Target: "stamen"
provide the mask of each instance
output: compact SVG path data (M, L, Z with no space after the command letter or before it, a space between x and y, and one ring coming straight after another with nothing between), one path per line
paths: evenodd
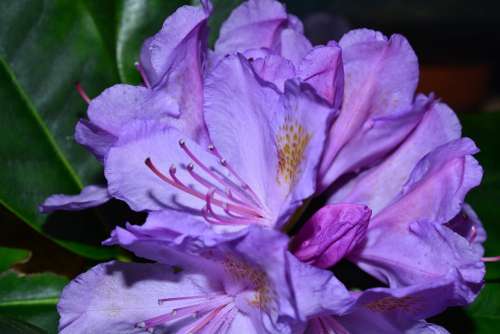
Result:
M206 196L192 188L187 186L178 179L175 174L176 170L174 166L171 166L169 170L172 180L162 173L156 167L152 162L150 158L145 159L145 163L151 171L161 179L176 188L202 200L206 200ZM256 211L252 208L236 204L223 202L217 199L213 199L213 204L221 208L226 205L229 209L233 211L245 215L249 215L258 218L262 217L259 212Z
M249 191L250 194L252 198L256 203L259 207L263 207L263 206L258 197L253 190L239 175L227 162L227 160L222 157L216 148L212 144L212 149L209 148L212 153L213 154L218 158L222 166L224 166L240 183L242 188Z
M188 156L203 170L208 174L215 179L220 183L226 186L233 186L232 184L228 183L228 181L218 175L214 173L212 169L208 167L199 160L187 146L185 142L185 140L181 139L179 141L180 148L181 147ZM214 152L215 148L213 145L209 145L209 150Z
M481 260L483 262L499 262L500 260L500 256L495 256L493 257L482 257Z
M183 300L202 299L211 299L211 298L223 296L223 294L208 294L206 295L187 296L179 297L175 297L158 299L158 304L161 305L166 302L178 301Z
M151 328L159 325L168 323L168 322L196 314L203 313L226 305L232 302L234 298L224 295L219 297L211 299L205 302L200 303L193 305L178 308L174 309L169 313L164 314L147 320L136 324L136 327L143 328Z
M211 311L198 320L193 324L190 326L179 331L178 330L178 334L194 334L200 331L201 330L215 318L223 307L223 306L220 307L215 309Z
M140 75L145 86L145 87L150 88L151 88L151 85L148 79L142 66L139 62L135 62L135 66Z
M86 93L79 82L77 82L75 86L77 91L83 100L88 104L89 104L91 100Z
M224 333L223 331L219 331L222 327L228 320L228 319L231 315L231 311L235 310L234 304L229 304L225 306L220 310L215 318L210 323L206 325L205 329L205 333Z
M239 218L228 219L216 213L213 209L211 205L211 203L215 200L214 197L215 189L213 189L207 193L206 197L206 201L207 205L206 206L208 213L214 217L214 218L223 223L230 224L239 224L237 225L244 224L248 224L248 220L244 218L243 217L238 219ZM226 206L228 206L226 202Z

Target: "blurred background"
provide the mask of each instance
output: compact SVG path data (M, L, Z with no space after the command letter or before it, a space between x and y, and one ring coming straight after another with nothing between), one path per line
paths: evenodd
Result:
M421 65L421 81L419 89L425 93L433 91L457 111L472 112L482 110L494 111L500 109L500 81L499 77L500 53L500 1L486 0L474 2L462 0L409 0L405 1L391 0L335 0L331 1L321 0L302 1L298 0L288 0L288 8L303 19L308 36L317 43L323 43L331 39L338 39L348 30L353 28L368 27L385 32L386 34L399 33L407 37L418 55Z
M105 88L119 82L138 84L140 79L133 66L143 40L159 30L164 19L180 6L192 2L185 0L0 0L0 333L52 333L56 331L57 319L55 308L60 291L69 280L96 263L114 258L129 260L130 255L117 249L100 247L100 243L114 226L125 222L140 223L145 217L140 214L132 214L123 203L111 202L97 209L76 213L57 213L46 216L38 213L37 206L52 193L76 193L86 184L103 183L101 166L73 140L73 130L78 119L85 116L86 107L73 86L79 81L91 96L96 96ZM386 34L399 33L407 37L419 56L421 67L420 92L434 92L460 115L465 135L474 139L482 151L477 156L486 171L482 186L472 192L467 199L475 208L490 234L485 248L487 256L500 255L500 91L500 0L480 0L473 2L461 0L285 0L288 10L302 19L308 37L316 44L339 38L350 29L364 27L380 30ZM498 333L500 329L500 264L488 264L487 284L477 301L466 309L452 309L432 320L443 325L453 333ZM218 27L231 10L241 2L237 0L213 0L216 10L211 22L211 43L216 39Z

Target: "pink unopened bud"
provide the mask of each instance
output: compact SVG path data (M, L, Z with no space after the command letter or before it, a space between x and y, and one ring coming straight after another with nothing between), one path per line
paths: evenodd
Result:
M349 204L336 204L332 205L326 205L317 212L308 220L295 237L292 244L292 250L295 256L302 261L321 268L327 268L332 266L348 254L364 239L369 220L371 216L371 210L367 207L363 205Z

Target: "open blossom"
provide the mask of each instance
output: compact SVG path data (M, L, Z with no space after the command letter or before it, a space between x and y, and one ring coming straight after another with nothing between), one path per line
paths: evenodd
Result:
M341 284L328 271L318 275L313 270L305 273L297 262L288 262L287 244L288 239L277 232L254 227L243 237L208 247L198 244L193 240L186 240L181 244L170 243L166 237L148 238L122 230L117 232L112 239L141 256L157 261L157 264L142 264L110 263L100 265L81 275L64 290L58 308L61 315L60 333L142 333L147 331L157 333L294 333L302 327L295 304L295 299L306 300L313 293L327 287L332 289L329 303L325 297L315 309L327 307L341 314L351 307L353 299ZM288 281L288 276L295 271L300 271L299 275L309 282L308 288L295 291ZM310 299L309 304L317 303Z
M134 210L149 213L145 224L117 227L103 244L121 246L156 264L104 263L81 275L66 288L59 304L61 333L141 332L175 333L446 333L444 329L424 321L449 306L470 304L484 283L483 245L486 235L476 215L463 201L469 190L480 183L483 171L472 155L478 151L471 139L461 138L460 124L452 111L432 96L415 95L418 78L418 61L406 38L395 34L389 38L376 31L361 29L347 33L340 41L314 47L304 36L301 22L275 0L249 0L234 10L223 25L213 50L207 49L207 24L212 8L210 1L201 1L201 6L183 6L167 19L159 32L145 41L137 67L143 78L142 86L115 85L90 101L86 119L78 122L75 138L103 163L108 186L88 186L78 195L53 195L42 204L42 211L73 210L96 206L114 197L125 202ZM350 292L327 269L346 258L383 283L385 287ZM328 195L328 204L315 213L290 240L279 232L303 204L321 193Z
M452 278L455 283L455 296L449 305L462 305L471 302L482 287L484 274L484 265L481 259L483 252L481 244L485 238L484 231L472 210L463 204L466 193L481 182L482 169L472 155L478 151L471 139L460 139L460 126L453 112L443 104L432 102L428 106L422 119L416 128L394 152L381 163L357 176L334 193L329 202L338 204L325 207L305 225L304 229L298 236L298 256L307 261L329 260L340 252L373 276L393 287L402 287ZM326 213L344 206L364 205L372 210L372 217L366 229L360 228L360 219L352 219L348 222L351 234L344 233L338 243L337 234L327 232L331 230L341 230L347 224ZM351 247L347 252L342 247L343 242ZM416 103L428 99L419 95ZM334 265L335 261L329 261L324 267ZM306 232L315 229L314 235ZM309 245L320 245L313 248Z
M89 200L89 192L71 196L55 195L40 207L47 213L57 209L74 210L100 204L112 197L124 200L135 210L159 210L160 206L172 206L173 196L183 197L187 186L203 184L203 188L192 195L203 204L195 204L196 211L204 210L210 220L227 220L227 210L218 214L216 207L226 206L242 220L259 220L271 225L280 225L300 201L313 193L315 186L311 181L321 155L326 133L340 104L343 84L340 48L334 45L313 48L303 35L300 20L287 14L280 2L268 0L248 1L236 9L223 26L214 51L206 52L206 22L212 6L205 1L202 7L183 6L167 19L161 31L146 41L141 52L139 68L143 75L145 86L115 85L90 102L87 120L81 121L77 128L76 138L105 163L108 187L100 187L93 200ZM179 151L179 140L186 143L179 155L174 158L141 155L142 161L134 166L134 174L139 175L144 171L155 178L157 184L135 182L142 189L132 196L127 188L133 186L116 179L115 163L120 151L134 145L148 145L147 141L164 139L153 136L162 131L177 134L161 144L170 151ZM220 181L220 175L202 175L204 180L198 180L191 174L201 174L212 168L232 179ZM167 185L153 173L164 175L176 184ZM194 168L186 180L179 176L190 167ZM131 168L137 161L132 159L119 168ZM170 171L177 173L179 182L169 175ZM142 194L146 196L163 198L137 199ZM151 171L142 164L147 158ZM195 149L201 156L190 157ZM206 201L210 196L223 198ZM312 109L316 117L309 117ZM163 187L163 194L156 190ZM233 201L245 202L237 205ZM233 123L228 127L229 118Z

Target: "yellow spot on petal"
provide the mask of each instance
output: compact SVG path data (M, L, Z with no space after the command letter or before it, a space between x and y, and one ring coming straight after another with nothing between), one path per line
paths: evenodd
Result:
M272 290L270 287L266 273L246 262L235 257L226 257L224 260L224 265L226 272L232 276L234 280L242 281L246 281L255 292L253 299L250 302L250 304L261 309L266 309L269 307L272 300Z
M280 126L276 139L278 150L278 168L277 183L280 184L284 183L291 185L295 180L300 171L301 165L305 151L311 139L311 135L297 122L287 118L282 126Z
M389 296L372 302L365 305L368 309L374 312L387 312L397 310L401 310L410 313L415 312L419 310L419 306L414 297L408 296L400 298Z

